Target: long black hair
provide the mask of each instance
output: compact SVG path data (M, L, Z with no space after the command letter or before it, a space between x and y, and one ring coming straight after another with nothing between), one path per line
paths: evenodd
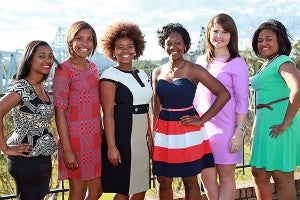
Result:
M18 71L16 75L16 80L18 80L23 79L27 77L30 71L30 64L33 58L33 56L36 52L39 46L47 46L50 48L51 48L49 44L47 42L39 40L35 40L28 43L24 51L20 61ZM49 74L45 74L43 80L42 80L43 82L47 78ZM54 60L55 61L56 61L55 57Z

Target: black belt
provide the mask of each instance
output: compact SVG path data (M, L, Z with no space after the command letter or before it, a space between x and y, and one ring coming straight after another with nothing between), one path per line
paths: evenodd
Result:
M141 114L148 113L149 109L149 104L142 104L140 105L134 105L133 104L132 113L137 114Z
M287 100L290 98L288 97L283 97L285 98L278 99L268 103L264 104L258 104L256 107L256 109L266 108L270 110L274 110L273 109L270 105L283 101Z

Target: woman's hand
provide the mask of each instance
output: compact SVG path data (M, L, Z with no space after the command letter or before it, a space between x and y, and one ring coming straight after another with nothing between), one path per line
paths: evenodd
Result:
M181 117L180 120L181 120L180 122L184 125L186 126L189 125L201 126L202 125L199 118L198 118L195 116L185 115Z
M8 144L7 149L4 150L3 153L10 156L20 156L27 157L29 153L30 153L32 149L30 145L28 144L22 144L18 145L9 145Z
M118 164L121 163L121 157L119 152L117 148L118 147L110 147L112 148L108 148L108 154L107 152L108 159L112 165L116 166L120 165Z
M69 151L65 151L64 154L64 162L66 167L70 170L74 171L78 169L79 167L76 157L73 151L71 150Z
M270 131L269 135L274 138L277 138L278 136L279 135L286 130L289 126L290 125L281 124L279 125L274 125L270 127Z
M240 128L236 128L234 134L231 139L230 142L230 151L231 153L235 153L239 151L241 148L243 144L243 132Z

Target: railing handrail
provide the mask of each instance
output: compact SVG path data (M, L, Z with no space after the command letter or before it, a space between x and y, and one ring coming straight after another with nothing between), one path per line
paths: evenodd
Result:
M253 90L250 86L249 88L249 104L248 108L249 112L253 112L254 114L255 102L255 95ZM54 194L62 193L62 200L64 200L64 193L69 191L69 188L65 188L64 185L64 180L61 181L62 187L60 188L51 188L50 190L50 194L56 193ZM244 175L245 173L245 169L251 166L247 164L245 164L245 151L243 151L243 156L242 165L237 165L236 169L241 169L242 167L243 173ZM16 194L10 194L6 195L0 195L0 199L9 199L16 198ZM151 177L151 179L153 187L155 187L155 181L154 177ZM245 139L243 142L243 146L245 147ZM0 97L4 96L4 94L0 94ZM49 94L52 95L52 92Z

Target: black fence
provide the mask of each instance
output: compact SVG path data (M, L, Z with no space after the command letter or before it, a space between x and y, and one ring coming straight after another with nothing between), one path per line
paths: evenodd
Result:
M249 94L250 92L249 99L249 104L248 111L249 109L248 118L246 132L245 134L243 147L244 147L243 155L243 159L241 164L237 165L236 170L238 170L242 169L242 173L244 176L246 168L248 168L251 166L247 164L248 162L245 158L245 147L248 146L247 142L249 141L252 123L252 121L254 114L254 101L255 97L254 95L254 91L249 86ZM62 198L60 199L64 200L65 198L65 192L66 194L69 190L69 188L67 187L65 187L65 181L62 180L60 183L61 187L53 188L50 191L50 195L52 196L48 199L54 200L56 195L61 194ZM16 194L6 194L8 195L4 195L0 196L0 200L8 199L12 199L16 198ZM155 188L156 186L156 181L154 177L151 177L151 184L152 188ZM0 97L4 96L2 95L4 94L0 94Z

